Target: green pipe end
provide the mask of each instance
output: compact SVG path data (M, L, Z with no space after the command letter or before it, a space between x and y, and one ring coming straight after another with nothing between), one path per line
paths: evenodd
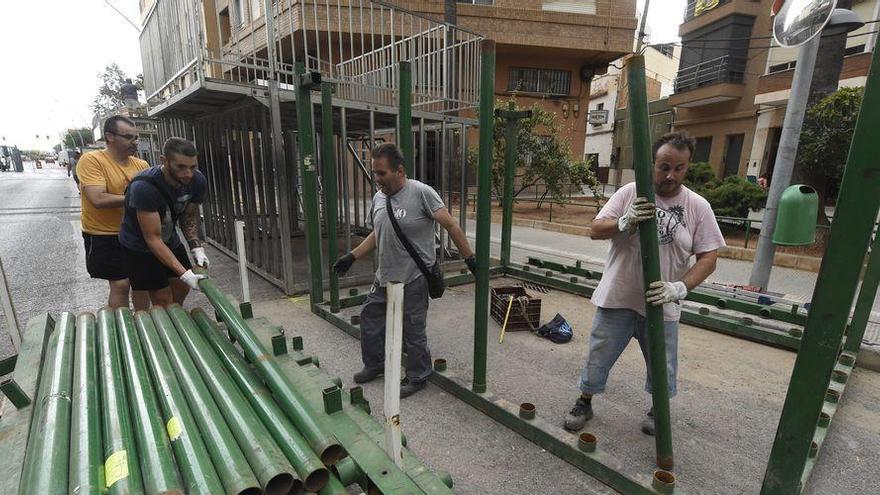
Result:
M656 470L653 475L652 487L660 493L665 494L670 494L674 492L675 486L675 476L670 472L663 470Z
M353 325L358 326L360 323L360 316L358 315L352 315L350 318L350 324Z
M250 302L246 302L239 304L239 310L241 314L244 319L253 319L253 310Z
M291 339L291 345L294 351L301 351L304 349L303 340L302 336L293 336Z
M579 435L578 440L578 447L581 451L591 453L596 451L597 440L596 436L588 432L584 432Z
M434 371L439 372L445 372L447 369L447 363L446 359L440 358L436 359L435 358L433 365Z
M819 417L817 421L817 425L820 427L827 427L830 425L831 417L829 414L824 411L820 412Z
M350 288L349 291L349 296L357 296L359 293L359 289L357 288Z
M449 488L452 489L454 485L454 483L450 473L440 470L442 471L436 471L436 474L441 481Z
M520 405L519 415L522 419L531 420L535 418L536 413L536 409L535 405L531 403L525 402Z

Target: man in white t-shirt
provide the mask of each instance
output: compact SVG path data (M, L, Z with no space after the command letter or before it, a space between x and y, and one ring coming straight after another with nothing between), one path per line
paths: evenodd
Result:
M611 245L602 278L591 300L597 307L590 338L589 353L579 381L581 396L565 419L565 428L570 431L579 431L593 415L591 400L593 395L604 392L610 370L632 338L637 340L646 362L647 376L645 388L651 394L651 381L645 313L646 302L663 307L669 394L674 397L676 390L678 321L680 317L680 302L688 292L704 281L716 268L717 252L725 243L710 205L705 199L682 185L694 148L694 140L685 134L677 132L664 135L653 144L654 163L652 168L656 206L642 197L636 197L635 183L627 184L614 193L598 214L591 226L591 239L611 239ZM662 281L653 281L645 292L639 242L638 224L655 217L657 222L661 273ZM651 409L641 426L643 433L654 435L653 413Z

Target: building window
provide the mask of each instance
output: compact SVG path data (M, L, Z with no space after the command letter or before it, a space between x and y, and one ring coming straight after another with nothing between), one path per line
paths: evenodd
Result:
M493 5L493 0L457 0L457 3L461 3L477 5Z
M866 45L864 44L854 46L845 48L844 56L848 56L863 53L865 50Z
M508 91L512 91L566 96L570 94L571 78L571 72L557 69L515 68L511 68L508 83Z
M696 141L695 150L692 162L697 163L704 162L708 162L710 157L712 141L712 136L706 137L697 138Z
M600 111L604 110L604 103L600 103L596 106L596 110Z
M234 0L233 3L233 17L236 27L243 25L246 19L246 11L245 0Z
M744 140L744 134L738 134L734 135L728 135L726 141L726 148L724 166L724 172L723 177L734 176L739 175L740 161Z
M792 69L794 69L796 65L796 61L789 62L778 64L773 65L768 68L768 74L773 73L780 72Z
M229 13L229 8L227 7L219 12L219 18L220 36L221 44L225 45L229 42L231 31L231 25Z

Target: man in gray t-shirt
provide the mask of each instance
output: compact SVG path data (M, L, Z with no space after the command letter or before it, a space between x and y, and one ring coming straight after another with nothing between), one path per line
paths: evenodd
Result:
M418 267L396 235L387 210L387 201L390 196L391 208L404 235L427 267L434 265L436 257L434 227L436 222L446 229L471 271L477 270L475 258L464 233L445 207L440 197L432 187L406 177L403 156L395 144L388 143L377 146L372 154L372 168L378 189L370 211L370 223L373 230L363 242L336 262L333 269L340 274L345 274L354 262L378 248L379 268L360 316L362 357L364 369L354 375L355 383L366 383L382 375L384 366L386 308L385 287L388 282L404 282L404 343L407 356L406 376L401 383L401 397L409 396L424 387L432 369L432 362L426 334L426 321L428 305L428 284Z

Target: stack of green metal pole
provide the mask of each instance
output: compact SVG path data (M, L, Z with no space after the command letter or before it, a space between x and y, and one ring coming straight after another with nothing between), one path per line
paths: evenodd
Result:
M188 315L178 304L172 304L166 309L176 328L178 335L183 342L221 411L221 412L265 492L269 494L285 495L292 491L298 493L302 491L302 482L293 476L294 469L256 413L225 370L223 365Z
M184 395L183 390L159 338L158 332L149 313L140 310L135 316L137 330L144 349L163 412L162 416L174 452L177 465L185 481L187 495L210 495L223 493L220 477L214 467L210 455L199 431L198 426Z
M192 317L206 339L222 362L225 368L236 383L295 468L303 481L305 489L315 493L327 484L329 475L328 471L274 400L270 392L231 343L202 309L198 308L192 311Z
M102 445L98 366L96 346L96 323L94 315L87 313L77 315L73 383L71 434L70 438L69 489L70 493L85 494L101 493L104 487L102 483Z
M133 316L129 308L118 308L115 313L127 386L127 392L131 407L131 416L143 477L145 490L149 493L177 494L183 492L183 486L176 467L166 428L161 420L160 407L150 379L140 342L137 336Z
M173 364L177 378L187 399L221 481L227 493L259 493L260 487L252 469L218 408L196 366L186 349L165 309L161 308L152 308L150 313L167 354Z
M72 382L73 344L75 329L75 320L73 314L65 312L60 317L55 329L50 335L47 343L36 400L33 407L32 417L19 491L19 495L67 493L68 485L68 472L71 411L71 403L70 399Z
M867 325L880 282L880 232L878 232L872 244L871 253L865 270L851 321L844 346L844 350L854 354L858 354Z
M663 312L662 306L646 305L646 321L648 333L649 360L651 369L653 409L655 425L656 460L658 467L665 469L672 469L674 464L672 442ZM654 203L654 194L652 174L653 162L651 154L650 129L646 88L644 57L639 55L629 58L626 64L632 140L637 196L647 198L649 202ZM656 218L639 224L640 249L642 261L644 287L648 287L650 283L661 280Z
M283 409L325 464L332 464L347 455L339 443L335 436L318 423L316 414L308 404L302 393L293 386L287 376L263 346L234 307L212 279L208 278L200 281L200 287L220 317L243 350L245 355L256 369Z
M495 41L484 39L481 43L481 71L479 125L479 150L476 240L476 253L477 265L475 291L474 356L474 364L472 390L477 393L484 393L487 389L487 344L489 301L489 279L491 212L491 176L493 141L494 105Z

